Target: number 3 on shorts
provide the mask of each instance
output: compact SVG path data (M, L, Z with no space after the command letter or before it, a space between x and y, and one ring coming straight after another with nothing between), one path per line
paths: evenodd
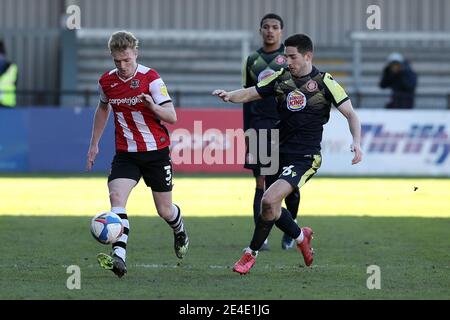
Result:
M172 174L171 171L171 165L166 165L168 166L164 166L164 170L166 171L166 176L165 181L166 179L166 185L169 186L171 185Z

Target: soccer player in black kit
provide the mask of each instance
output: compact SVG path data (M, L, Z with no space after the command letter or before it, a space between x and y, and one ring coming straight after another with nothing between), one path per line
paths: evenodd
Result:
M249 88L255 86L261 81L272 75L276 72L286 67L286 58L284 54L284 46L281 41L284 24L281 17L272 13L264 15L260 22L260 34L264 45L247 57L243 70L243 88ZM275 97L271 96L267 96L260 100L243 103L244 131L251 129L256 130L257 134L257 138L256 145L259 146L259 140L263 138L257 133L262 129L268 131L267 140L267 149L270 153L270 130L274 128L279 119ZM261 201L265 188L265 177L261 172L262 165L259 156L258 147L256 154L252 154L247 145L245 168L252 170L254 176L256 181L256 185L253 203L253 216L255 224L260 213ZM297 187L285 200L286 206L295 221L299 205L300 197L299 189ZM288 235L284 233L281 243L282 249L287 250L293 246L294 240ZM269 250L268 238L266 239L263 244L260 250Z
M306 266L310 266L313 262L313 250L311 246L313 231L309 226L300 228L286 209L281 207L281 202L296 189L302 187L317 171L321 164L320 144L322 139L323 126L328 122L332 103L347 120L353 140L350 149L354 154L351 164L358 164L362 159L362 153L360 145L361 137L361 124L345 91L332 77L329 73L319 71L312 63L313 55L313 43L307 35L297 34L287 38L284 42L288 68L279 71L252 87L229 92L219 89L212 92L225 102L242 103L260 99L267 96L275 96L277 103L277 108L280 120L276 127L279 131L280 140L279 149L271 152L279 152L279 168L277 174L270 176L266 176L266 188L262 200L262 209L255 226L253 236L249 246L244 251L244 255L234 264L233 271L243 274L248 273L256 261L258 251L269 234L274 224L296 241L297 247L302 255Z

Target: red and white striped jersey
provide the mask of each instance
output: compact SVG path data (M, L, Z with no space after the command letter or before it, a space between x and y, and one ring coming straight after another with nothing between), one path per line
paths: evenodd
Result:
M160 105L171 100L166 87L163 81L155 70L139 64L134 75L125 80L119 77L116 69L110 71L103 74L99 80L99 84L100 100L104 103L109 103L113 109L115 126L116 152L143 152L162 149L170 145L170 140L168 131L161 123L154 113L150 111L138 97L142 93L150 94L156 104Z

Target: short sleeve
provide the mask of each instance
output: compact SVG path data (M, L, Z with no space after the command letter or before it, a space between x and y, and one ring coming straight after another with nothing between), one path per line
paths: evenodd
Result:
M338 107L343 103L348 100L349 100L349 98L347 94L340 84L335 80L333 78L329 73L325 73L323 80L327 90L331 98L333 104L337 107Z
M99 98L102 103L107 104L109 100L108 99L103 90L103 89L99 82L98 84Z
M157 78L150 82L149 87L149 91L155 103L160 105L164 103L172 101L168 93L167 87L161 78Z
M273 96L275 93L275 85L279 76L283 73L284 69L281 69L270 76L266 78L261 81L256 85L256 89L258 93L261 97Z

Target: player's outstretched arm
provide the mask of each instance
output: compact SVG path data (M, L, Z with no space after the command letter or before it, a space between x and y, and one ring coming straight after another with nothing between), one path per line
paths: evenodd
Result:
M354 157L352 160L352 164L356 164L362 161L363 154L361 148L361 126L360 121L356 113L353 108L350 100L345 101L338 109L346 118L348 122L349 126L353 139L351 146L351 152L355 153Z
M212 94L213 95L217 96L223 100L224 102L241 103L246 103L252 101L257 100L262 98L259 94L254 86L252 87L247 88L243 89L240 89L228 92L224 90L220 89L214 90Z
M105 128L110 112L110 105L99 101L94 117L94 121L91 139L89 148L87 156L86 171L90 171L92 169L96 156L99 153L98 144Z

